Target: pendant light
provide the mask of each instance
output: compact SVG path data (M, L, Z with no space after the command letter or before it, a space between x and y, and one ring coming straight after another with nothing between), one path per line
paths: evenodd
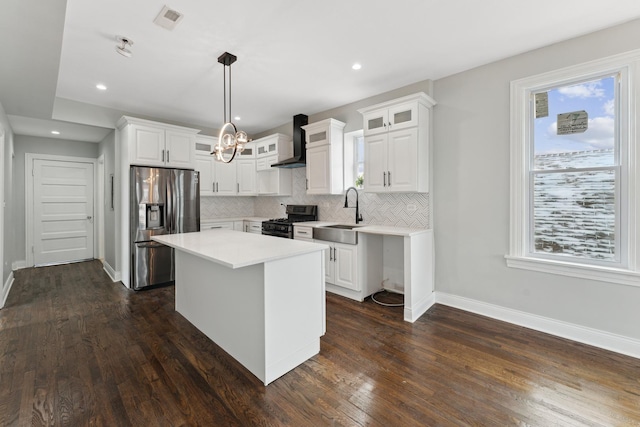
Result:
M212 155L214 155L216 160L226 163L230 162L235 158L236 154L243 151L246 143L250 141L244 131L238 131L236 126L231 121L231 66L238 58L234 55L226 52L218 58L218 62L222 64L224 69L223 75L224 97L224 102L223 106L224 114L224 123L221 128L217 143L214 145ZM228 67L229 81L228 87L229 93L229 101L227 105L227 69Z

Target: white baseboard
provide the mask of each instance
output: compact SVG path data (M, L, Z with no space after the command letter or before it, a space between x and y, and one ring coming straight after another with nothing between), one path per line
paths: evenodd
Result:
M107 262L103 260L103 270L106 272L113 282L116 282L121 280L121 273L114 270L112 266Z
M640 340L635 339L595 329L532 314L495 305L441 292L435 292L435 301L438 303L471 312L546 333L608 350L637 358L640 358Z
M12 271L3 285L2 292L2 298L0 302L0 309L4 307L5 304L10 291L12 286L14 282L14 276L13 271Z
M25 260L20 260L12 263L12 269L13 271L21 269L27 268Z
M436 293L432 293L424 299L416 304L410 309L405 306L404 311L404 320L412 323L414 322L436 303Z

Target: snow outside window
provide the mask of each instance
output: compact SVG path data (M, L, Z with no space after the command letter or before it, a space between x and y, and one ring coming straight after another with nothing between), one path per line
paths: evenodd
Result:
M631 137L635 132L636 115L631 106L639 97L631 82L637 80L639 53L627 54L516 81L511 83L511 199L510 252L506 257L508 266L592 279L640 286L638 238L634 236L639 223L636 206L638 151Z

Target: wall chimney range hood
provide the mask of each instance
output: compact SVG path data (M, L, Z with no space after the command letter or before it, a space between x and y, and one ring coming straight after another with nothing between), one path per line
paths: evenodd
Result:
M298 114L293 117L293 149L294 157L272 164L271 167L291 168L306 167L306 137L305 132L301 127L308 124L308 116L303 114Z

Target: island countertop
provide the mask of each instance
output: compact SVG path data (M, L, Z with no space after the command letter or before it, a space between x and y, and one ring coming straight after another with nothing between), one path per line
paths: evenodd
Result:
M326 249L327 245L290 239L222 229L214 229L199 232L154 236L152 239L158 242L225 266L234 269L318 251Z

